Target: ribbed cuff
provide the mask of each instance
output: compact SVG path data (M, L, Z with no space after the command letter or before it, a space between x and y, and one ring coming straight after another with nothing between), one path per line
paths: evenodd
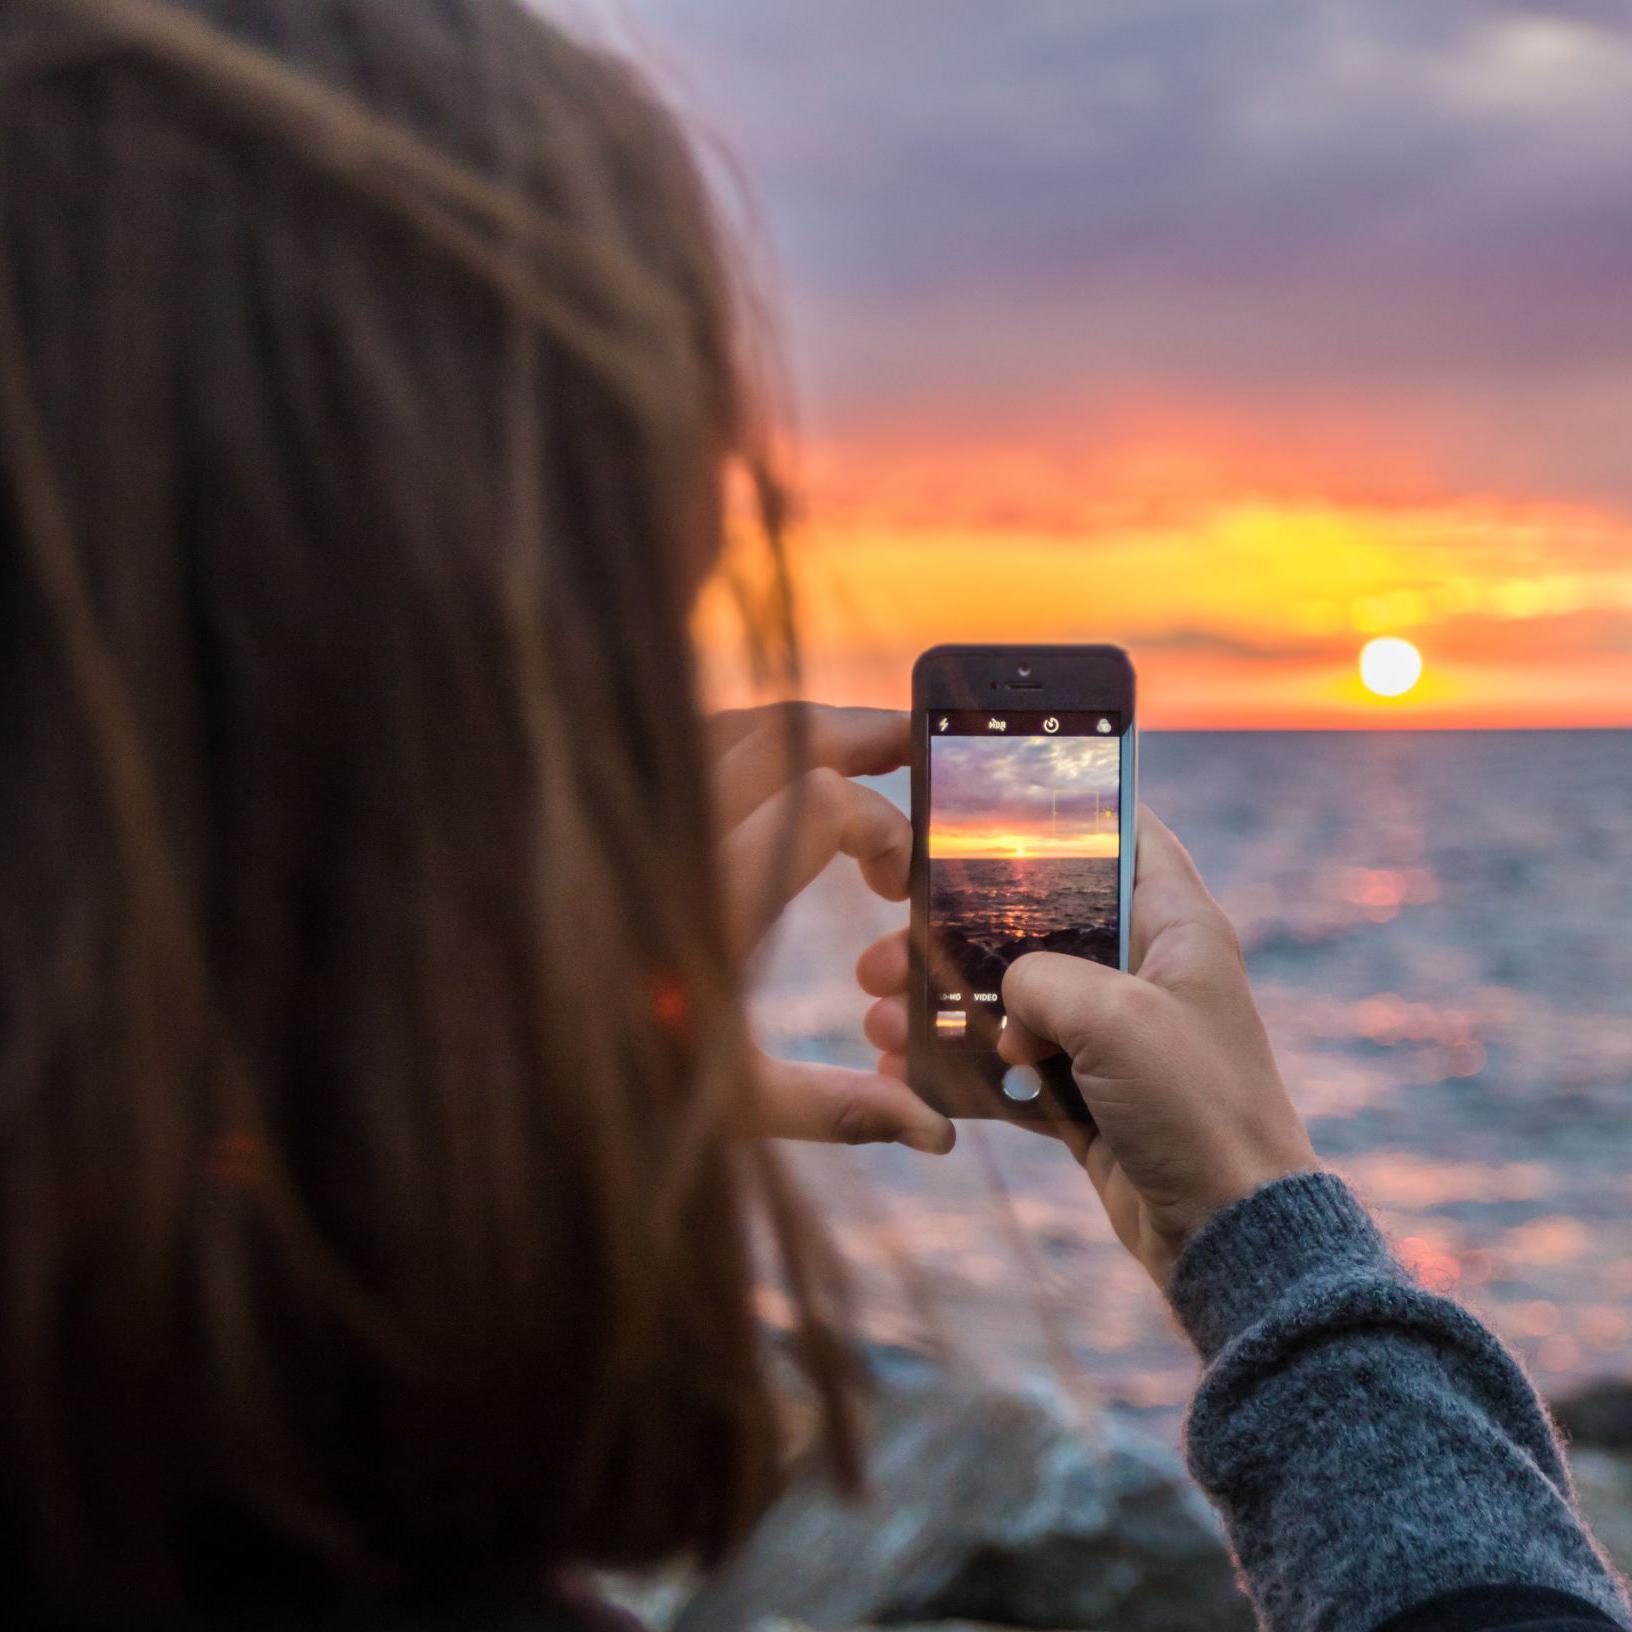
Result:
M1183 1248L1174 1266L1167 1293L1179 1320L1205 1360L1210 1361L1226 1343L1264 1315L1274 1302L1305 1280L1370 1268L1393 1279L1403 1274L1359 1200L1335 1174L1310 1171L1275 1180L1218 1213Z

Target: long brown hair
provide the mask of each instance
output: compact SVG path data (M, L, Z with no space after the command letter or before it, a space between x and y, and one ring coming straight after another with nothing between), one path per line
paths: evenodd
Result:
M750 1198L767 1200L813 1323L819 1280L786 1187L732 1143L748 1090L740 969L722 910L686 606L720 543L722 470L745 464L775 535L775 488L754 438L726 260L699 178L672 121L629 69L505 0L12 0L0 29L0 1579L43 1613L117 1604L125 1621L274 1583L281 1594L509 1598L566 1561L625 1561L727 1546L763 1500L776 1470L777 1420L751 1313ZM822 1368L838 1431L840 1385Z

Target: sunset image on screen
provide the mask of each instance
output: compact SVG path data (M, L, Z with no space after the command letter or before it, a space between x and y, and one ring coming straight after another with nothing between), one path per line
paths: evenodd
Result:
M1058 736L1008 738L978 736L933 736L930 747L930 924L945 974L936 1003L969 1004L972 994L989 993L981 1007L994 1016L1004 970L1015 958L1032 949L1063 952L1113 964L1118 956L1120 742L1116 739Z
M1116 858L1119 852L1119 742L1100 738L951 736L933 738L931 750L931 821L929 841L930 859L995 859L1018 861L1037 859Z

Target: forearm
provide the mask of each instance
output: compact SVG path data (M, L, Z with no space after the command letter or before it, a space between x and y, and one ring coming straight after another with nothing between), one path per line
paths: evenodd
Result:
M1398 1612L1457 1589L1520 1584L1569 1594L1620 1620L1626 1601L1576 1513L1563 1460L1543 1408L1516 1363L1492 1334L1456 1304L1426 1293L1409 1280L1348 1190L1331 1175L1307 1174L1277 1182L1216 1218L1180 1255L1170 1290L1177 1312L1210 1365L1188 1420L1188 1452L1196 1478L1221 1509L1253 1600L1271 1632L1370 1632Z

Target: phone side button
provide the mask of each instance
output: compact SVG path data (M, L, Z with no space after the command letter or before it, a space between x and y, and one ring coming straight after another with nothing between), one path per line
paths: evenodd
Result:
M1012 1102L1025 1103L1037 1099L1042 1091L1043 1082L1040 1073L1031 1065L1012 1066L1004 1073L1001 1085L1004 1096Z

